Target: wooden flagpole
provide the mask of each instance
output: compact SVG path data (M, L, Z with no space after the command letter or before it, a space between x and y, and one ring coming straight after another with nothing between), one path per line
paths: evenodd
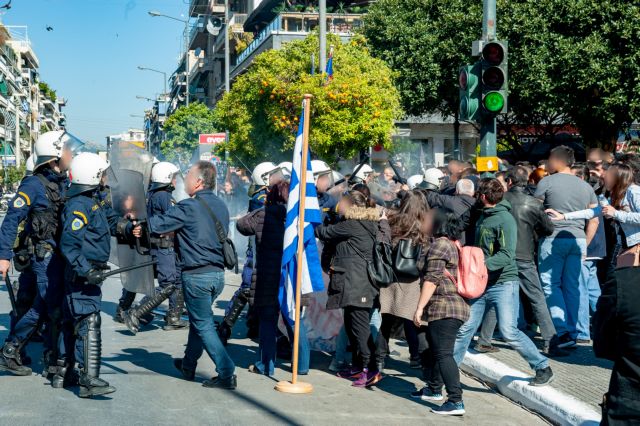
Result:
M304 94L304 120L303 129L302 152L299 183L300 187L297 256L297 267L295 305L295 317L292 368L292 381L280 381L274 388L280 392L302 394L311 393L314 387L308 383L298 381L299 335L301 307L302 268L304 252L304 235L305 213L307 164L308 156L308 146L310 114L311 94Z

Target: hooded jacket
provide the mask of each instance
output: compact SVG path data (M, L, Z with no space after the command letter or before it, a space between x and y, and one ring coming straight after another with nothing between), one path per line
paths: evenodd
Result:
M375 208L369 208L353 207L345 213L345 220L335 224L327 225L322 225L316 228L316 236L325 243L334 244L335 250L330 269L330 282L328 292L327 309L336 309L350 306L372 308L378 292L367 275L367 262L358 254L359 250L370 262L372 259L374 246L379 229L380 221L380 212Z
M476 230L475 245L483 250L485 257L485 263L489 272L488 285L518 280L518 273L516 261L517 231L516 221L510 212L511 206L508 201L503 200L495 206L490 208L484 208L477 223Z

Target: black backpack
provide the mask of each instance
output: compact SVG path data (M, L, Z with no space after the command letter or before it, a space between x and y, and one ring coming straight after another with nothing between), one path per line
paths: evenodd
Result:
M360 221L359 223L374 237L374 243L371 261L349 240L347 242L351 247L367 264L367 273L374 287L378 289L385 287L396 281L397 281L393 269L391 245L378 239L376 234L371 233Z
M396 277L401 279L414 281L420 278L420 272L418 266L418 262L422 252L422 245L418 244L414 245L410 239L400 239L397 243L392 252L393 260L393 267Z

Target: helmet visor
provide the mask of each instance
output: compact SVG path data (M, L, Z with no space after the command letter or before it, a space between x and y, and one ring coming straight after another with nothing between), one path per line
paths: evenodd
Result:
M64 142L64 149L69 151L74 155L82 151L85 144L82 140L70 133L66 131L62 134L61 138Z

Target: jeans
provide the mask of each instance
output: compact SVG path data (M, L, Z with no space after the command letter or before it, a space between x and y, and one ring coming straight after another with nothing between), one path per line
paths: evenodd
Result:
M275 367L277 348L277 340L278 320L280 313L278 305L273 306L261 306L256 308L259 319L259 342L258 359L254 366L262 373L269 376L273 376Z
M427 384L430 390L437 392L441 391L443 384L445 385L449 401L454 402L458 402L462 401L462 389L460 383L459 369L454 359L453 354L457 333L463 323L460 319L446 318L430 322L427 327L427 338L429 345L427 352L426 372Z
M462 362L470 343L482 320L486 309L495 306L499 330L507 343L525 359L533 370L545 369L549 364L548 359L541 354L533 342L521 331L516 327L519 308L519 281L511 281L488 286L484 294L480 297L470 301L470 317L458 331L454 349L454 359L458 365Z
M580 285L580 302L578 314L578 319L576 325L578 339L590 340L590 318L591 312L595 312L597 301L600 296L601 292L600 286L597 274L596 260L585 260L583 263L579 281Z
M299 340L298 351L299 355L298 360L298 374L307 374L310 367L310 344L307 335L307 330L304 321L303 322L304 315L301 315L301 319L299 329ZM294 337L294 331L293 326L289 325L288 321L285 320L284 323L286 327L289 340L293 347Z
M188 340L183 361L183 368L196 371L197 362L205 349L216 365L216 371L221 379L225 379L233 375L235 370L235 365L229 356L216 331L212 309L212 304L221 293L224 287L224 272L190 273L183 273L182 277L184 296L190 322Z
M548 237L541 240L539 250L539 264L540 278L552 319L558 335L569 334L572 338L576 338L578 333L576 327L580 302L580 288L579 279L582 268L582 258L586 252L586 239Z
M536 266L532 261L517 261L518 273L520 280L520 292L529 300L536 322L540 328L541 334L544 340L545 344L549 344L552 338L557 334L552 320L550 314L540 282ZM489 311L483 323L481 331L481 335L478 343L487 346L491 345L491 339L497 323L497 319L494 312L492 316Z

